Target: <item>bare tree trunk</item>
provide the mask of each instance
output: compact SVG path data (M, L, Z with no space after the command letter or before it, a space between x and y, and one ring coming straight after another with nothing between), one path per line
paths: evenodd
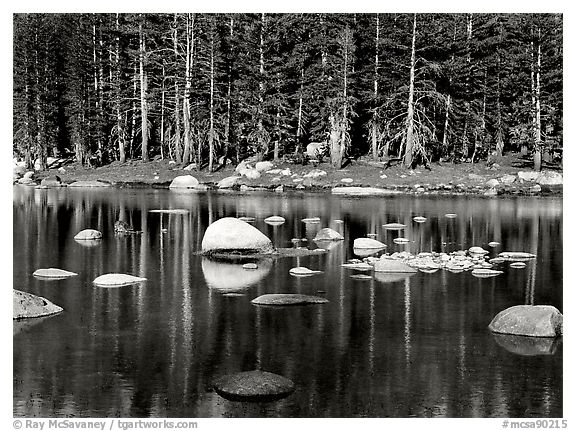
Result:
M180 141L181 136L180 127L180 103L179 101L180 97L178 80L176 77L174 80L174 105L175 103L174 114L175 129L174 136L174 151L177 164L178 163L182 163L181 142ZM177 23L177 19L178 15L174 13L174 30L172 34L173 43L175 59L175 62L178 63L178 42Z
M126 145L125 138L125 132L123 126L121 111L121 74L119 44L119 14L116 12L116 33L117 35L115 39L115 74L116 96L115 105L116 123L118 139L119 160L122 164L126 161L125 146Z
M471 70L471 51L470 46L472 37L473 21L472 14L468 14L467 31L467 52L468 74L466 75L465 90L466 97L469 97L470 78ZM467 99L465 103L466 107L462 137L462 145L463 151L465 158L467 158L468 152L468 124L470 113L470 103Z
M259 107L258 124L259 154L259 158L262 159L266 154L268 150L267 143L264 138L264 127L263 123L264 109L264 93L265 89L264 80L264 66L265 62L264 57L264 42L265 20L265 13L261 13L260 47L259 45L260 53L260 66L259 73L260 71L259 86Z
M303 61L302 60L301 71L301 77L299 97L298 112L298 119L296 133L296 145L295 154L301 153L301 140L303 124L303 117L302 119L303 111L303 101L304 79L305 73Z
M500 75L501 67L501 59L499 47L497 49L497 83L496 106L496 130L495 134L496 148L496 156L502 156L504 147L502 114L501 97L501 79ZM502 25L500 22L499 39L499 45L502 41Z
M132 107L131 111L132 115L131 127L130 146L130 158L133 159L134 157L134 153L136 133L136 114L137 96L137 92L138 86L137 88L138 77L137 64L135 61L134 66L133 84Z
M191 161L191 136L190 123L191 119L190 106L191 74L195 40L194 39L194 30L195 14L188 13L186 17L186 48L185 61L186 65L185 74L185 85L183 103L184 140L184 149L183 162L187 164ZM200 169L201 160L196 160L197 165L197 169Z
M374 83L374 100L377 105L378 92L379 64L379 14L376 14L376 24L375 47ZM378 134L379 130L378 123L378 108L379 107L375 106L372 121L372 141L371 145L372 149L372 157L374 161L378 161Z
M46 168L45 163L43 160L44 149L45 145L42 132L43 128L43 113L41 96L40 77L40 71L38 46L38 31L36 28L35 33L35 72L36 94L35 98L36 118L36 152L40 162L40 169L44 170Z
M534 114L534 166L534 170L541 171L542 157L541 122L541 114L540 97L541 87L540 83L541 65L541 47L540 30L538 27L538 38L536 68L535 73Z
M224 166L228 158L229 149L231 137L231 131L232 123L231 110L232 88L232 64L228 64L228 69L227 96L226 101L227 105L226 120L224 135ZM229 32L230 41L232 41L233 35L234 23L234 19L230 17L230 34ZM238 153L238 149L236 147L236 154Z
M209 132L208 136L209 152L209 163L208 167L209 173L213 171L214 156L215 152L214 143L215 134L214 121L214 84L215 80L214 59L214 43L215 23L212 23L213 27L211 30L210 43L210 100L209 123Z
M140 96L141 118L141 125L142 145L141 149L142 155L142 161L145 162L149 161L148 146L148 117L147 94L147 76L144 68L146 49L142 22L139 23L139 55L140 77Z
M166 77L165 72L165 65L163 60L162 67L162 75L161 98L161 115L160 138L160 147L161 159L164 160L164 149L165 141L164 137L165 133L164 128L165 130L165 95L166 91L165 86L165 81Z
M411 51L410 80L406 126L407 129L406 134L406 138L404 160L403 159L404 166L408 167L412 166L413 161L414 141L414 93L415 71L416 56L415 54L416 32L416 14L414 14L413 25L413 29Z

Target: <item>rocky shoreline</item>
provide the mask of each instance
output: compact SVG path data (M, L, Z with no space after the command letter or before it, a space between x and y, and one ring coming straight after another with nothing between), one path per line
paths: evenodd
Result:
M354 162L344 169L336 170L326 163L302 166L286 162L243 162L236 166L228 165L213 173L195 170L194 166L181 166L165 160L146 162L133 161L122 164L116 162L100 168L85 168L75 164L60 166L56 161L48 171L25 171L15 163L13 181L17 184L41 188L64 187L162 188L205 190L230 190L236 192L283 192L298 191L358 195L393 194L430 195L471 195L492 197L537 196L561 196L563 192L563 177L561 172L549 169L537 172L517 163L517 159L510 159L506 164L494 167L483 164L437 165L431 171L423 169L408 170L398 166L387 168L382 162L362 161Z

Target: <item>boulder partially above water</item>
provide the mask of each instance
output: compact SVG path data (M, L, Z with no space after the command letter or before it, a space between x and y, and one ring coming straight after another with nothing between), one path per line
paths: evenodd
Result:
M92 229L84 229L75 235L74 239L77 240L97 240L102 238L102 234L100 231Z
M35 318L40 317L47 316L59 313L63 311L61 307L54 304L45 298L13 289L13 319Z
M291 394L295 388L294 383L289 379L279 375L263 371L255 370L224 376L218 379L214 383L214 388L217 393L224 398L231 400L238 401L258 402L265 401L272 401L283 398Z
M534 337L554 337L562 335L563 327L563 317L559 310L552 306L548 305L516 305L508 308L497 314L491 322L488 327L492 332L506 334Z
M44 269L39 269L34 272L33 276L40 279L53 280L65 279L66 278L78 275L77 273L72 272L56 268L42 268Z
M335 241L344 240L344 237L338 232L330 228L324 228L317 232L317 233L314 239L314 241Z
M262 295L252 300L252 304L258 305L281 306L303 305L310 304L320 304L329 302L327 299L320 297L300 294L281 293L277 294L268 294Z
M255 227L244 221L231 217L226 217L218 220L213 223L206 229L201 246L202 252L206 254L217 253L263 254L270 254L276 251L270 239Z

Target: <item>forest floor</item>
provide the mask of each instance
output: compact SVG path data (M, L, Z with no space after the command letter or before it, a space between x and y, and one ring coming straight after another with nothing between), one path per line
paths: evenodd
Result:
M270 174L263 171L259 179L249 179L242 175L233 188L243 191L267 189L274 190L280 186L286 191L297 188L312 191L329 190L337 186L375 187L411 193L424 194L561 195L563 186L541 186L541 190L534 190L535 183L531 181L522 181L517 177L518 171L532 171L532 161L515 153L509 153L499 159L495 165L487 166L486 160L475 163L431 163L430 170L420 166L413 170L407 169L398 164L387 168L384 163L364 158L350 161L343 169L335 169L327 162L303 165L285 161L274 162L274 169L290 169L291 175ZM176 176L191 175L208 188L216 188L216 184L224 178L236 175L234 165L230 164L211 173L205 168L199 171L164 160L157 160L146 162L132 160L124 163L114 162L105 166L94 168L86 168L77 163L70 163L63 166L64 170L55 168L42 172L36 172L35 180L57 175L66 183L95 180L105 182L117 187L146 187L167 188ZM517 176L512 184L501 183L495 187L485 184L492 179L500 179L507 175ZM322 170L327 174L314 178L305 177L309 172ZM543 170L552 170L562 172L561 166L544 164Z

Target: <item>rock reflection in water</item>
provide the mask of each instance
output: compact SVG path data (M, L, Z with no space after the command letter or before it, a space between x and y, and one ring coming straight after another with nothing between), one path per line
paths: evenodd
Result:
M562 342L562 338L532 337L493 333L493 336L497 344L512 353L524 356L549 355L554 355L556 352L558 344Z
M243 292L253 285L264 279L271 269L272 265L272 261L268 259L264 259L257 261L257 269L245 269L242 263L233 263L211 259L204 257L202 259L202 270L206 283L210 289L214 289L223 293L234 293Z

